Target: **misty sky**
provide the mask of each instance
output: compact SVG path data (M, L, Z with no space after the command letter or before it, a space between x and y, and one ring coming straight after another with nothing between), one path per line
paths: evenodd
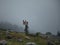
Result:
M60 20L59 16L60 12L59 14L60 9L59 6L60 8L59 0L0 0L0 21L7 21L13 24L21 25L23 28L22 20L26 19L27 21L28 19L29 24L29 28L31 32L42 32L43 33L48 32L52 32L54 34L56 34L57 30L57 29L59 26L59 21L60 23L59 18Z

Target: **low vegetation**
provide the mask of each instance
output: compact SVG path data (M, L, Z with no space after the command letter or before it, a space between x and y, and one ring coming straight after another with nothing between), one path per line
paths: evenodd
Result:
M34 42L38 45L47 45L47 40L42 38L40 36L39 37L37 33L37 36L34 36L32 35L33 36L29 35L27 36L31 39L26 39L26 37L25 33L12 32L10 32L9 36L10 34L12 38L11 39L7 39L6 36L6 31L4 31L0 30L0 40L3 39L7 41L7 45L24 45L28 42ZM22 40L21 42L16 40L19 38L23 39ZM57 41L56 42L57 44Z

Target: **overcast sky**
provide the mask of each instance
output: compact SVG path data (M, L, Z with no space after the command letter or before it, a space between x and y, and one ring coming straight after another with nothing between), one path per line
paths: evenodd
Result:
M43 32L41 33L49 32L53 32L51 33L56 34L59 23L59 20L60 18L58 18L59 16L59 7L60 3L59 5L59 0L0 0L0 21L6 21L10 22L14 24L21 25L23 28L22 20L26 19L27 21L28 19L29 25L30 28L29 28L31 32Z

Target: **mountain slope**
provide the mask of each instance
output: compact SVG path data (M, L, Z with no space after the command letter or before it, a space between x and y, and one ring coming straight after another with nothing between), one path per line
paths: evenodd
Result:
M1 29L5 29L9 30L7 29L19 32L23 32L23 28L21 26L15 25L10 24L12 23L6 22L0 22L0 27Z

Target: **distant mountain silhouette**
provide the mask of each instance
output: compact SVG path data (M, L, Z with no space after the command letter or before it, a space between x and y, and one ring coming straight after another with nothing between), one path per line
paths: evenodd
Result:
M12 23L6 22L0 22L0 28L2 29L13 30L11 31L23 32L23 28L21 26L10 24Z

